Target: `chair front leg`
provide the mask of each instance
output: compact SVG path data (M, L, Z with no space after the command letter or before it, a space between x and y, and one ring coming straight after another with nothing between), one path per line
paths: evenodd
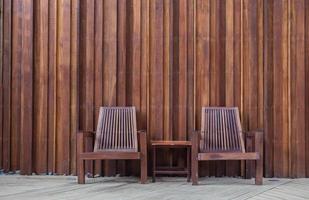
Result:
M139 133L140 147L140 154L141 156L140 161L141 167L140 165L141 173L140 177L141 181L141 184L145 184L147 181L147 152L147 141L146 132L142 131L137 132Z
M191 171L192 185L198 185L198 178L199 174L198 169L198 150L199 136L199 132L194 131L192 135L191 142L192 142L191 157Z
M256 160L256 165L255 180L255 184L258 185L262 185L263 183L263 133L261 132L255 132L255 152L258 152L260 157L260 159L258 160Z
M85 163L83 159L81 157L81 153L85 152L84 151L84 134L81 132L80 131L77 135L77 165L78 171L77 169L78 180L78 184L85 184Z
M79 167L78 172L78 184L85 184L85 161L81 159L79 159L78 164Z

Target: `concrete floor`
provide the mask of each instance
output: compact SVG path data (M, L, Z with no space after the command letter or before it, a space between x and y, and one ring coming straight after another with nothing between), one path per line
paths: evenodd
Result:
M294 200L309 199L309 179L264 179L264 186L259 186L254 185L254 180L246 180L238 178L200 178L200 186L192 186L191 183L187 183L185 178L180 178L158 177L156 183L150 183L143 185L139 184L137 178L133 177L111 177L105 178L87 179L87 184L79 186L76 182L76 177L70 176L30 176L8 175L2 175L0 178L0 200L5 200L9 199L16 200L20 199L60 200L64 199L73 200L79 199L122 200L140 200L144 199L151 200L158 200L179 199L188 200L209 199L213 200L228 199L247 199L258 200L265 199L269 200L276 199L283 199Z

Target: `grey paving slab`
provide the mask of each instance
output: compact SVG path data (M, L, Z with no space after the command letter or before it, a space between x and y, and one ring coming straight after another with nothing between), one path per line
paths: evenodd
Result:
M175 177L159 177L156 183L149 183L144 185L138 184L138 178L134 177L101 177L93 179L86 179L87 184L83 185L77 184L76 177L72 176L31 176L9 175L2 175L0 178L0 200L7 200L12 199L17 200L21 199L28 200L74 200L78 199L85 200L145 200L170 200L174 199L185 200L202 200L206 199L219 200L231 199L236 200L243 200L250 199L254 200L269 199L282 199L309 200L309 179L264 179L264 185L260 186L254 185L254 179L249 180L238 178L199 178L200 185L192 187L191 183L187 183L185 178Z

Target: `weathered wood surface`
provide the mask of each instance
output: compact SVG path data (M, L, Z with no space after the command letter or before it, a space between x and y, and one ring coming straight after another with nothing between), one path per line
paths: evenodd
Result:
M183 200L188 199L196 200L205 199L213 199L224 200L229 199L242 200L283 199L290 200L288 199L303 200L308 199L309 195L308 189L309 183L309 179L266 179L264 186L254 186L254 180L250 180L233 178L202 178L200 186L193 186L189 183L187 183L185 178L165 178L157 177L157 182L155 183L140 185L137 178L132 177L124 178L108 178L86 179L87 185L77 185L75 177L31 176L32 177L18 176L0 176L0 198L3 200L40 199L44 200L65 199L107 199L142 200L146 198L151 199L160 199L164 200L171 199L179 199Z
M72 0L42 1L28 0L23 1L11 0L2 0L1 5L1 28L0 99L0 168L8 171L22 169L23 173L43 173L76 174L76 130L81 129L94 129L100 106L135 106L137 110L137 129L147 129L149 140L189 139L189 131L200 126L200 110L202 106L239 106L243 130L260 128L265 130L265 176L270 177L302 177L309 176L309 113L309 2L305 0L108 0ZM116 173L134 175L138 173L136 162L96 162L87 164L85 168L94 173L112 175ZM221 161L201 164L200 175L237 175L244 174L244 163L232 161L225 162ZM183 151L175 161L162 154L160 162L175 162L184 165L185 155Z

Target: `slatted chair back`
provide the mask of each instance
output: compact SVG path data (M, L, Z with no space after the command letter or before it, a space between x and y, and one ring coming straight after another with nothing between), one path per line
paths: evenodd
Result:
M239 114L238 108L234 107L230 108L224 107L203 107L202 110L201 133L200 148L201 152L245 152L244 144L242 136L242 132Z
M101 107L100 110L97 128L96 135L94 151L129 151L136 152L138 151L137 138L136 115L136 111L135 107Z

